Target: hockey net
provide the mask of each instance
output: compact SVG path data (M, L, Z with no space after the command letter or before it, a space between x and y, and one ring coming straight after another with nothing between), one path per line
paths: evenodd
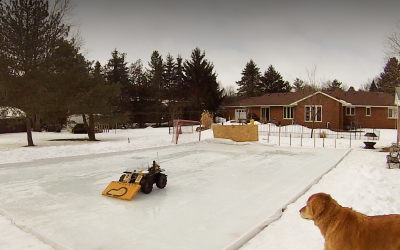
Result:
M178 145L178 141L181 143L200 141L201 137L201 134L202 126L200 121L182 120L175 120L174 119L173 124L172 142Z

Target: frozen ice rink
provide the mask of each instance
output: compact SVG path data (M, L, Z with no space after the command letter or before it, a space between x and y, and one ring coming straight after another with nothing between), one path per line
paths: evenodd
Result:
M331 169L348 153L348 149L334 149L280 148L257 143L234 144L232 141L212 139L193 143L122 152L94 154L46 159L20 163L0 164L0 207L10 214L19 227L27 227L41 239L56 248L80 250L95 249L186 249L197 250L212 249L219 250L236 244L250 235L300 195L325 173ZM158 159L161 166L169 177L166 189L160 190L154 186L153 192L147 195L139 192L132 201L125 201L102 196L102 192L110 182L118 180L124 169L138 169L142 163Z

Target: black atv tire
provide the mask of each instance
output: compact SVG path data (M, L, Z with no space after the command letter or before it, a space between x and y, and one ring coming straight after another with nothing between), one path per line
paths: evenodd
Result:
M145 194L147 194L151 193L153 188L153 184L150 180L146 179L142 179L141 184L140 182L141 187L141 191Z
M167 176L164 174L159 174L156 179L156 186L160 189L166 188L165 187L167 183Z
M121 178L120 176L119 182L123 182L124 179L126 175L124 173L122 176L121 174Z

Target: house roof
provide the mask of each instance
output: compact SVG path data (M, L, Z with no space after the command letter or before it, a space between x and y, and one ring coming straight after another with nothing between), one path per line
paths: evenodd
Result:
M313 94L302 92L276 93L268 93L258 97L247 98L227 104L225 107L238 107L261 106L283 106L296 105L298 101L300 101L318 93L328 96L337 101L342 103L342 105L367 106L394 106L395 101L394 96L386 93L378 92L366 92L362 91L352 92L336 91L334 92L328 92L324 93L320 92L317 92Z
M233 102L225 106L227 107L231 107L252 106L277 106L288 105L301 99L308 96L309 94L304 93L300 92L291 92L287 93L268 93L261 96L248 98Z
M337 91L330 94L337 99L346 101L352 105L357 106L394 106L394 96L386 93L380 92L363 92L365 91L350 92Z

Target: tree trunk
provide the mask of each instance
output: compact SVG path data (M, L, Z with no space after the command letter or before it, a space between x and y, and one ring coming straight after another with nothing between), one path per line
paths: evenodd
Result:
M33 131L37 132L41 132L41 126L40 119L40 115L35 115L35 122L34 126Z
M32 135L32 130L31 119L29 115L28 114L26 118L26 122L27 136L28 146L35 146L33 142Z
M93 114L89 114L89 123L87 122L86 117L84 114L82 114L83 120L88 133L89 141L96 141L94 127L94 118Z

